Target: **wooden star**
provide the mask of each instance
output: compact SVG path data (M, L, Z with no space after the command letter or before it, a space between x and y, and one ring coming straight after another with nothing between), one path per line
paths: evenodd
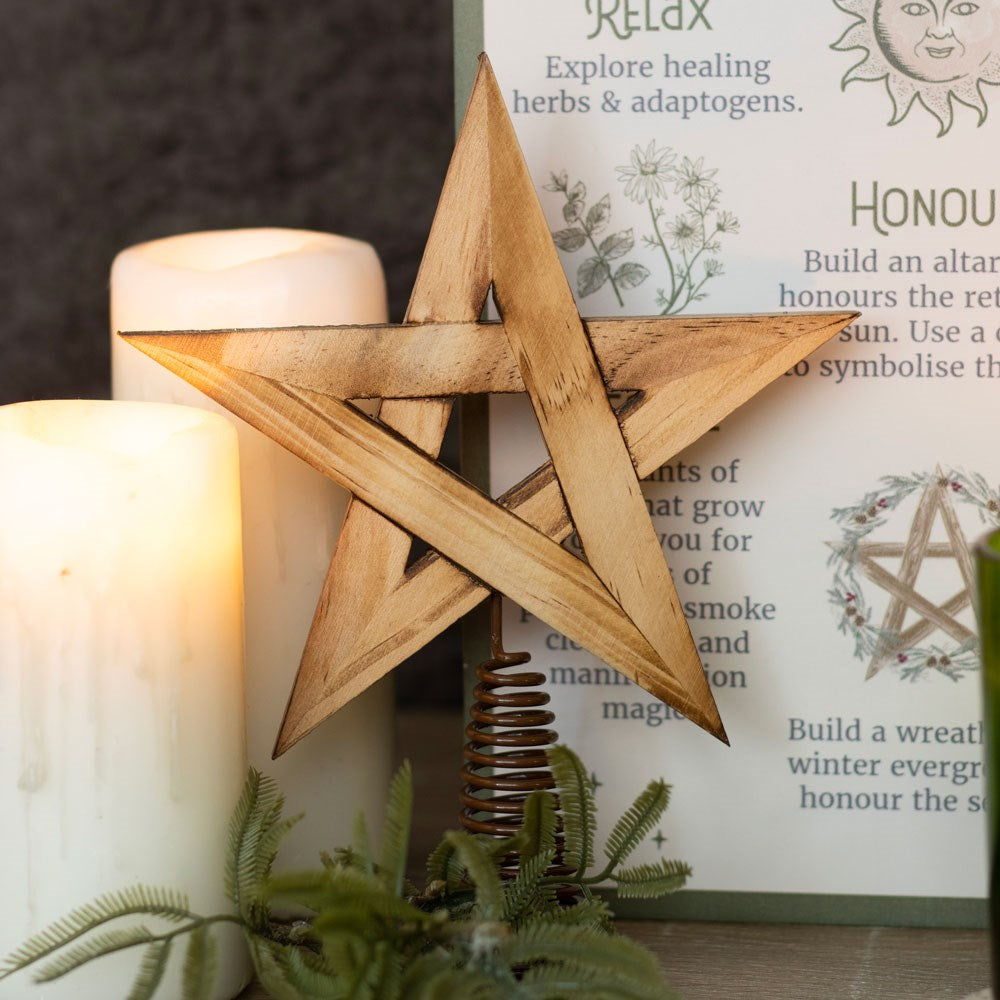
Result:
M276 756L497 589L722 740L724 729L644 503L639 481L852 321L854 314L591 320L585 325L578 314L489 63L483 57L403 326L337 327L123 335L131 342L353 493L277 743ZM530 398L552 460L494 502L435 462L455 394L524 391ZM424 539L434 550L407 570L409 532ZM582 541L587 561L578 560L558 544L574 529ZM477 323L491 286L502 323ZM348 400L382 399L376 420L367 418ZM616 414L607 395L612 389L635 392Z
M870 680L890 661L898 650L915 646L939 629L961 644L972 638L973 632L954 617L972 603L972 596L975 592L973 563L969 543L962 530L949 493L949 484L938 467L935 481L928 484L920 498L905 543L879 542L863 542L858 545L858 566L867 578L891 596L881 627L882 633L898 636L895 640L881 638L874 652L865 677ZM916 584L923 563L926 558L951 558L956 560L964 587L940 606L918 592ZM949 541L938 543L930 541L935 520L939 515L942 520ZM900 558L899 572L894 575L877 562L877 558ZM908 608L919 616L905 631L901 631Z

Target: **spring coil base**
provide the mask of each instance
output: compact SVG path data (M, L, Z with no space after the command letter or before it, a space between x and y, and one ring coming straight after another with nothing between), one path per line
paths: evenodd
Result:
M523 689L537 688L545 683L545 674L535 671L509 672L509 668L522 665L530 661L530 654L505 652L502 643L501 598L494 593L491 608L491 659L479 665L477 671L478 683L473 692L475 702L470 711L471 720L466 728L465 763L461 773L465 784L460 794L462 825L470 832L508 838L517 833L522 823L525 799L531 791L555 787L545 748L557 742L559 734L550 727L555 718L554 713L543 708L551 700L547 692Z

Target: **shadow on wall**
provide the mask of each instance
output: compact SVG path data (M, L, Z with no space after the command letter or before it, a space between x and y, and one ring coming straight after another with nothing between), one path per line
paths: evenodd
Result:
M378 11L339 0L205 2L200 0L52 0L20 7L0 36L0 149L0 246L0 294L6 310L0 337L0 404L31 398L105 397L109 394L108 273L114 254L132 243L191 230L270 225L328 230L366 240L378 249L388 278L391 318L402 319L454 141L451 0L379 5ZM396 673L401 700L453 704L461 697L457 635L454 631Z

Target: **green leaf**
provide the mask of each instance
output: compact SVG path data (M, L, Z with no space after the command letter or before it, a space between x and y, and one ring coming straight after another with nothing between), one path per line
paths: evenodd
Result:
M599 253L607 260L612 260L623 256L634 248L634 232L631 228L611 235L604 239L599 246Z
M650 276L649 270L641 264L633 262L625 262L614 273L615 282L620 288L627 289L636 287Z
M597 257L591 257L581 264L577 273L577 291L581 299L599 290L607 281L610 276L610 271L606 262Z
M94 959L140 945L147 945L155 942L155 936L145 927L140 925L135 927L112 930L100 933L70 948L44 965L34 978L35 983L47 983L62 977Z
M613 925L613 913L607 902L602 898L593 896L578 901L570 906L556 906L538 915L538 919L553 923L574 924L612 933Z
M555 849L551 848L531 857L522 857L516 876L504 886L504 899L500 919L507 922L516 922L536 910L539 904L555 903L555 886L543 887L540 882L545 870L552 862L555 855Z
M553 963L534 966L525 972L517 995L520 1000L602 1000L679 1000L678 995L669 989L665 981L642 985L622 981L621 977L607 970L572 973L564 964Z
M428 881L437 881L444 882L448 885L449 889L453 888L461 873L455 862L457 855L453 844L444 838L432 851L428 857L426 865Z
M218 948L214 937L210 933L204 924L193 930L190 935L182 975L182 987L181 1000L211 1000L216 977L218 958Z
M126 1000L151 1000L155 993L163 977L171 949L171 940L153 942L146 949L137 974Z
M353 869L341 868L298 873L283 874L273 877L268 886L268 898L294 902L313 910L318 914L313 926L317 933L325 921L343 908L358 905L366 907L372 916L388 921L395 920L423 924L429 916L416 907L387 890L381 882Z
M563 855L563 861L578 873L585 872L593 863L593 847L596 828L596 815L591 781L578 757L568 748L561 744L548 749L548 760L559 792L559 804L563 819L565 841Z
M600 233L607 225L610 220L611 214L611 203L609 194L605 196L593 205L587 214L586 223L587 230L592 234Z
M412 774L409 762L405 761L396 773L390 785L385 815L380 864L382 877L387 887L398 896L403 888L408 852L413 803Z
M267 914L260 911L262 884L270 872L280 841L300 817L283 821L280 817L285 803L274 781L254 769L250 769L243 791L230 823L229 836L229 850L225 872L225 885L227 893L241 915L256 927L266 924Z
M479 970L458 967L456 956L439 947L418 957L409 963L404 971L401 996L403 1000L481 1000L508 1000L503 994L496 992L494 984Z
M559 965L568 979L584 989L589 982L600 980L617 985L617 996L661 998L666 987L655 956L627 938L586 927L538 921L523 926L502 949L503 959L512 966ZM531 978L525 973L524 980L530 982Z
M643 864L617 871L612 876L617 885L617 895L622 898L656 898L676 891L682 888L691 874L691 867L680 861L663 859L655 864Z
M187 895L169 889L145 887L140 885L102 895L91 902L73 910L32 937L4 959L0 969L0 980L52 954L59 949L108 922L124 916L144 915L153 916L176 923L192 917Z
M530 792L525 800L522 827L515 839L514 849L518 852L522 860L529 859L546 852L555 852L558 821L556 798L552 793L542 790Z
M658 822L669 804L670 790L668 785L660 779L651 782L617 822L608 837L604 852L609 861L608 871L626 859Z
M402 957L392 946L390 942L382 941L375 946L373 966L370 978L372 1000L399 1000L401 991L402 971Z
M445 837L453 846L475 887L476 901L474 916L477 920L488 921L496 920L503 907L503 889L499 874L491 856L479 841L467 833L459 831L450 831Z
M358 811L354 819L352 835L352 848L358 869L370 876L374 876L374 863L366 817L362 811Z
M321 957L303 949L283 945L254 934L250 939L251 951L258 977L270 997L276 1000L342 1000L345 994L345 987L343 982Z
M587 236L583 229L576 227L572 227L553 232L552 235L553 240L559 249L568 252L573 252L580 249L586 242Z

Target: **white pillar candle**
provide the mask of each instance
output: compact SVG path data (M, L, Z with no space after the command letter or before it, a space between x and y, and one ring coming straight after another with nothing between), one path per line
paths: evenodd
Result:
M348 842L355 811L363 809L373 824L379 823L392 764L392 686L388 681L365 693L276 761L270 759L348 499L346 492L250 426L231 417L239 432L242 476L246 610L248 738L251 763L277 779L292 813L307 813L281 850L278 867L315 867L319 851ZM387 320L385 283L378 259L370 245L334 235L295 230L265 229L197 233L166 238L127 249L115 259L111 277L111 331L206 329L373 323ZM113 392L116 398L166 400L220 409L197 391L113 335Z
M240 793L246 768L242 660L242 594L237 447L233 430L219 416L177 406L76 400L21 403L0 407L0 903L0 954L5 955L52 921L101 894L139 884L174 887L190 894L192 909L207 914L232 911L222 888L228 819ZM0 1000L105 1000L125 996L142 955L139 950L105 959L49 986L32 987L25 971L0 983ZM218 997L233 997L248 978L249 966L237 932L227 927Z

